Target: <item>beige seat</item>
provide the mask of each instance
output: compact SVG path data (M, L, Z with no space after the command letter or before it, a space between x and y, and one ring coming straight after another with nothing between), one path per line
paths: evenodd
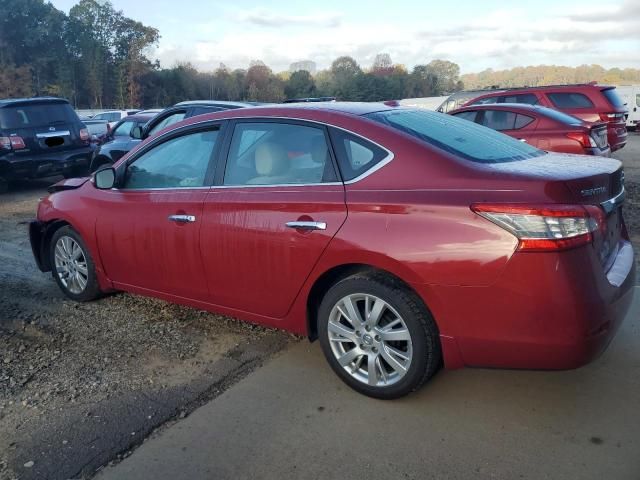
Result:
M255 166L258 176L248 181L247 184L256 185L269 185L287 183L291 183L290 172L290 161L284 148L279 144L272 142L266 142L259 145L255 151Z

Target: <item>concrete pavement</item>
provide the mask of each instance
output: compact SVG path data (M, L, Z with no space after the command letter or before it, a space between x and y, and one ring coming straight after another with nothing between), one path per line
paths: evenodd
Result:
M98 479L161 479L355 478L540 479L640 479L640 290L637 286L634 305L616 338L602 357L587 367L567 372L541 372L470 369L441 373L418 393L397 401L378 401L356 394L338 380L326 364L318 345L301 342L183 420L150 439L123 462L100 472Z

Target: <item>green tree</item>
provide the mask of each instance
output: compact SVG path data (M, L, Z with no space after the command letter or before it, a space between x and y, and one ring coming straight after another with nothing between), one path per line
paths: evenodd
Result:
M289 98L304 97L313 97L316 93L315 81L309 72L305 70L299 70L292 73L286 83L284 90L285 95Z

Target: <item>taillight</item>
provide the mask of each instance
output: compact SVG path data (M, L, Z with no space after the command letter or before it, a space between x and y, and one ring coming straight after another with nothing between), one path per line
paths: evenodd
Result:
M624 119L624 114L622 113L600 113L599 115L601 120L609 122L620 121Z
M90 135L88 129L84 128L82 128L79 133L80 135L80 139L83 141L88 142L90 139Z
M22 137L16 136L12 136L8 137L0 137L0 147L6 149L12 149L16 150L26 148L26 145Z
M595 147L597 146L596 142L591 136L586 133L580 132L570 132L565 135L568 139L574 140L580 143L582 147L586 148Z
M591 243L593 239L592 232L596 231L599 227L598 219L590 214L586 208L580 205L542 205L502 204L475 204L470 207L474 212L510 232L519 239L518 251L556 251L574 248Z

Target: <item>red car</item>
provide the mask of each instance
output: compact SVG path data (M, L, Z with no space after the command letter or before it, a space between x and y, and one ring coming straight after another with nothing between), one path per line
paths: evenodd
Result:
M372 104L335 103L251 108L198 116L176 124L147 139L111 167L99 171L90 179L74 179L55 185L38 206L37 220L30 224L31 245L40 270L51 272L66 296L78 301L89 301L108 291L123 290L230 315L318 339L332 368L349 385L366 395L391 399L417 389L443 365L447 368L470 366L555 369L573 368L585 364L602 352L618 328L632 300L635 269L632 249L621 212L624 195L622 166L618 160L548 153L476 124L444 114Z
M543 150L564 153L591 155L610 156L610 150L607 138L607 126L605 122L590 123L553 109L538 106L522 104L493 104L469 106L454 110L448 113L454 116L477 123L501 132Z
M628 112L623 100L617 94L614 86L598 85L593 82L588 84L547 86L498 90L478 96L467 102L463 106L503 103L520 103L538 105L556 109L589 122L605 121L608 126L608 141L612 151L623 148L627 140L626 119Z

